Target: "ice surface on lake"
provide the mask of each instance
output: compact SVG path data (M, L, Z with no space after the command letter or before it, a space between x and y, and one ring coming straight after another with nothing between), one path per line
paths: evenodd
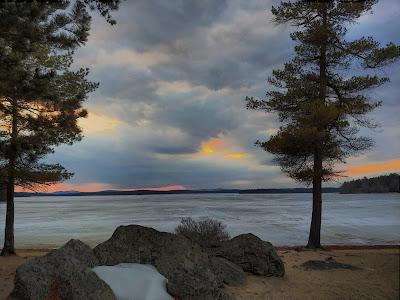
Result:
M185 195L144 195L100 196L30 197L16 198L15 233L16 248L29 248L58 247L72 238L79 239L93 246L109 238L118 225L137 224L153 227L159 230L172 232L182 217L190 216L195 218L208 216L213 217L225 223L231 235L251 232L266 240L270 241L275 245L304 245L307 241L311 214L312 194L190 194ZM326 244L400 244L400 194L361 194L345 195L333 193L323 195L322 228L322 242ZM2 245L5 217L5 203L0 203L0 242Z
M129 263L122 263L114 266L98 266L92 269L99 277L109 285L117 299L118 300L174 300L166 291L166 278L159 273L154 266L148 265Z

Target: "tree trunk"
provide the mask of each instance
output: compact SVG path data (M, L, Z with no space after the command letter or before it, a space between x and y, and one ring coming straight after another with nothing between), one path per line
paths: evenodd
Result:
M15 254L14 241L14 183L7 183L7 198L6 219L5 226L4 245L1 254L1 256L7 256Z
M322 209L322 190L323 168L322 154L323 150L322 142L318 142L315 146L313 168L313 194L312 217L308 242L306 247L314 249L317 248L321 248L320 237ZM326 56L328 39L326 30L327 28L327 5L325 4L322 8L322 17L323 35L321 42L319 60L319 101L324 104L325 102L327 91L327 60ZM319 132L323 132L326 129L323 127L317 128Z
M313 249L317 248L321 248L320 239L321 224L322 208L322 160L318 151L314 156L313 179L313 194L312 217L308 242L306 247Z
M8 158L9 162L7 168L8 175L7 178L7 198L6 219L5 226L4 245L0 256L7 256L15 254L14 239L14 196L15 174L15 168L17 153L17 144L18 130L17 126L18 104L14 98L12 101L12 126L10 146L9 156Z

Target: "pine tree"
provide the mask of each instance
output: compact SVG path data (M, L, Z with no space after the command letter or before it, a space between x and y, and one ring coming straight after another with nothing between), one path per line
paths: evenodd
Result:
M51 184L69 178L72 174L68 172L59 164L46 164L43 160L46 155L53 152L55 147L61 144L69 144L82 139L81 130L77 124L78 118L84 117L88 114L82 105L88 94L96 88L98 84L87 81L88 69L70 70L73 59L73 50L87 42L90 26L90 17L87 10L87 5L97 7L110 23L114 23L107 12L118 5L118 1L110 1L108 5L106 1L76 1L72 4L67 1L55 1L50 4L35 2L31 3L21 3L11 2L0 5L0 163L0 177L7 187L7 202L4 246L0 255L14 254L14 186L31 187L41 184Z
M398 60L400 53L399 46L391 43L382 48L372 37L365 37L352 41L346 41L347 27L352 24L362 15L368 12L377 1L368 0L364 1L315 1L281 2L280 6L271 8L277 24L290 23L299 30L291 33L291 38L296 42L294 58L280 70L274 70L268 82L277 89L266 92L267 99L246 98L247 108L277 113L282 124L278 132L266 141L257 141L256 144L266 151L272 153L284 172L296 180L313 185L313 200L312 217L307 248L321 248L320 238L322 203L322 182L333 179L340 174L335 168L339 163L343 163L347 157L370 148L374 144L371 139L357 135L361 126L371 128L377 126L365 116L381 104L381 99L374 99L366 92L383 84L390 79L379 77L374 70ZM362 65L362 75L354 71L356 65Z

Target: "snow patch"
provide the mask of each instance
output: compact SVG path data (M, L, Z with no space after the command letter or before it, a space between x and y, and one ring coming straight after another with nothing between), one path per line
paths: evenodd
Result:
M151 265L138 264L132 263L122 263L114 266L98 266L93 268L93 271L105 282L109 285L118 300L172 300L174 299L167 293L166 288L167 279L159 273L155 267Z

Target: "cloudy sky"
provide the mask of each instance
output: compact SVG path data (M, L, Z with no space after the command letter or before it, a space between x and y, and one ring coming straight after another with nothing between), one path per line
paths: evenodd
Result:
M195 1L177 0L138 0L123 2L119 11L113 14L118 23L113 27L95 15L88 43L76 53L75 65L91 67L90 79L101 83L99 89L88 98L89 118L80 123L85 133L84 140L72 146L61 146L49 160L60 162L76 176L65 184L54 186L51 190L70 189L88 191L113 188L123 189L168 187L181 188L256 188L293 187L298 185L286 177L272 161L272 156L253 145L257 139L267 139L279 126L275 116L245 109L244 96L263 97L269 87L266 81L273 68L280 68L293 54L289 32L294 28L273 25L270 10L275 1L247 0L199 0ZM384 105L373 114L374 119L382 125L378 130L363 132L376 140L375 149L357 157L349 159L347 164L340 166L351 178L400 170L400 64L380 70L378 74L391 76L391 82L370 93L383 101ZM371 34L383 44L391 41L400 43L400 2L396 0L381 0L374 8L374 14L363 16L349 34L349 39Z

